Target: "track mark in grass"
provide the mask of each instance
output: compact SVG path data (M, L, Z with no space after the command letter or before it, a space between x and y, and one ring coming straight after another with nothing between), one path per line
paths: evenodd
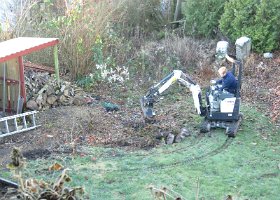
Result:
M151 165L149 166L144 167L142 162L142 165L138 162L139 163L132 162L129 160L122 160L122 163L124 166L108 169L104 168L101 170L105 173L112 172L121 172L140 171L147 170L152 171L183 165L190 164L194 163L209 157L209 156L213 156L218 154L227 148L232 143L233 139L234 138L229 138L227 137L222 144L216 148L212 149L214 150L208 149L210 148L217 145L215 143L205 148L205 143L202 141L199 146L195 146L196 150L197 151L199 155L197 155L191 154L186 157L185 155L182 160L177 161L173 162L170 163L170 161L166 163L158 164L160 163L155 161L152 163L148 163ZM130 165L141 165L140 167L131 168ZM175 152L180 155L184 155L184 151L180 151L181 152ZM182 149L187 151L190 148L180 148L180 150L183 150ZM140 162L143 161L142 159ZM150 162L152 161L151 159ZM95 169L98 170L100 169Z

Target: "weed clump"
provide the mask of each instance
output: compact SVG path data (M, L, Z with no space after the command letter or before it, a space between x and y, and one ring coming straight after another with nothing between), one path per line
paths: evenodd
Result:
M67 173L70 169L67 168L63 169L64 167L58 163L56 163L49 168L49 170L54 171L62 171L57 180L52 183L49 183L45 181L32 178L25 179L22 174L26 166L26 162L19 148L13 148L11 155L12 163L8 164L8 168L13 172L14 176L17 180L18 186L17 193L15 198L19 199L30 200L37 200L41 199L50 200L76 200L83 199L79 197L84 194L84 189L81 187L68 187L65 185L71 181L71 177Z

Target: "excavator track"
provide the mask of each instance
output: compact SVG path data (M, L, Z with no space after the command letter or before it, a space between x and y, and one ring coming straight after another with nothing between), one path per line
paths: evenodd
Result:
M243 120L243 116L244 115L240 114L239 119L238 121L234 122L228 126L226 130L226 135L227 133L228 137L235 137L242 121Z
M243 119L243 115L240 113L239 119L237 121L225 122L228 125L222 127L217 125L212 125L211 127L211 121L209 121L206 119L201 123L200 128L200 133L210 133L211 128L225 128L226 130L226 135L228 135L228 137L235 137L242 121ZM212 123L214 122L214 124L218 124L218 123L214 121Z

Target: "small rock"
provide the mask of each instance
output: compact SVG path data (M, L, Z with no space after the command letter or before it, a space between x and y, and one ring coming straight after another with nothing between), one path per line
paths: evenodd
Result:
M171 132L166 131L162 131L164 132L160 132L157 136L156 134L156 139L166 138L170 133Z
M264 58L273 58L273 54L271 53L265 53L263 54Z
M189 130L185 128L183 128L182 127L181 132L180 134L185 137L191 136L191 134Z
M181 142L184 138L181 134L178 134L175 139L174 142L177 143Z
M175 136L174 135L170 133L170 135L169 133L166 140L166 144L173 144Z
M49 85L46 90L47 95L49 96L55 93L55 91L53 87L54 86L51 86Z
M59 98L59 102L63 103L68 100L67 99L64 95L63 96L62 94Z
M85 99L84 98L79 96L75 96L73 100L73 104L79 106L87 104L86 103Z
M31 110L38 110L39 107L38 106L35 100L30 100L26 103L26 107Z
M52 105L56 102L57 98L55 95L50 95L52 96L48 96L47 99L47 103L51 105Z
M70 95L70 91L67 89L66 88L63 92L63 94L67 97L71 96Z

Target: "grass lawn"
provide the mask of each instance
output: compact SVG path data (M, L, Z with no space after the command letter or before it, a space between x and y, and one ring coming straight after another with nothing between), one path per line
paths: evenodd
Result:
M224 130L213 130L212 137L193 135L180 143L172 145L164 145L148 151L127 152L121 149L86 147L84 155L57 157L52 157L47 160L42 160L30 161L24 173L26 177L35 177L39 179L50 180L55 180L58 176L59 172L51 172L47 170L50 165L55 162L60 162L63 166L71 169L69 174L72 178L71 186L84 186L86 193L84 199L103 199L101 200L135 199L144 200L153 198L148 186L152 185L157 188L167 187L169 189L177 192L187 199L196 199L197 192L200 199L223 199L228 195L233 196L233 199L255 199L280 200L280 132L269 121L264 115L247 105L243 105L242 110L244 117L241 127L235 139L229 138L224 134Z

